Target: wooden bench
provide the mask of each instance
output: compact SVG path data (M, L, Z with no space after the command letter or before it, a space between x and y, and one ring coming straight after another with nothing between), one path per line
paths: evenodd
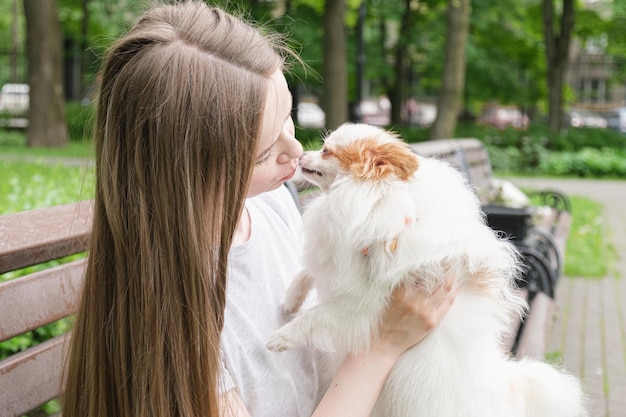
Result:
M474 187L486 215L488 224L495 230L501 231L511 238L520 251L525 267L524 273L518 284L528 300L530 308L525 318L518 323L518 328L514 330L515 338L508 341L511 351L519 357L528 356L543 357L545 353L546 339L549 330L556 288L563 271L564 254L571 223L571 206L567 196L556 190L543 190L537 192L540 202L523 207L509 207L502 205L498 180L494 178L488 151L479 139L446 139L411 144L413 151L420 155L444 159L465 174Z
M0 274L83 252L87 249L87 242L91 224L91 202L73 204L0 216ZM0 343L64 318L75 312L85 261L83 259L31 273L0 283ZM61 335L0 360L0 417L21 416L59 396L60 385L67 335Z

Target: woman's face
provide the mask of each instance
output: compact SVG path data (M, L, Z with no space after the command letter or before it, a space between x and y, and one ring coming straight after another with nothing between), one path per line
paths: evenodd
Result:
M303 151L301 144L296 140L294 124L291 117L292 97L285 78L281 71L278 70L270 77L261 128L261 134L256 152L255 162L251 181L247 196L252 197L259 194L276 189L294 175L299 159Z

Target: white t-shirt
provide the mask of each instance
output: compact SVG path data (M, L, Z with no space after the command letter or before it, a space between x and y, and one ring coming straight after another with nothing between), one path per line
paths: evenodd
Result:
M312 413L317 402L319 371L315 354L311 348L298 348L280 353L269 351L265 346L270 334L291 319L281 311L286 287L300 269L302 226L300 215L286 186L279 189L248 199L245 203L251 218L251 236L247 243L231 248L229 256L229 270L224 330L221 339L225 375L222 381L224 392L236 387L253 417L309 417Z

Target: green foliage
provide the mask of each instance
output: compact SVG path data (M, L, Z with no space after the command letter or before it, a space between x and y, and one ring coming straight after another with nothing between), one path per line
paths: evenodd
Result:
M499 1L496 8L491 0L475 0L472 4L471 31L467 49L466 92L467 105L477 102L495 101L526 106L533 104L544 94L545 62L543 50L543 39L539 4L535 2L510 0ZM506 10L506 19L502 19L502 10Z
M574 128L563 130L557 134L552 134L545 125L534 124L527 130L516 130L511 128L503 130L488 126L471 123L462 123L457 127L456 138L476 138L483 141L489 152L493 170L499 174L511 173L536 176L542 175L547 176L581 177L590 178L626 178L626 135L610 129ZM393 127L407 142L417 142L428 140L428 129L412 127Z
M71 327L71 319L62 319L58 321L24 334L15 337L0 343L0 360L1 360L11 355L27 349L32 346L34 346L52 338L66 333Z
M318 149L321 147L322 139L326 136L326 131L318 129L310 128L304 128L296 127L296 137L305 149Z
M4 151L8 147L23 147L25 144L25 135L23 131L9 130L0 130L0 151Z
M605 148L601 149L585 148L578 152L548 152L543 157L539 168L542 173L554 176L569 176L591 178L626 178L626 152L617 152L611 149Z
M85 106L78 102L69 102L66 107L67 122L69 135L71 141L76 141L91 140L93 133L93 128L95 121L95 105L89 105Z
M593 148L597 149L610 148L617 150L626 150L626 136L622 133L609 129L579 128L570 128L572 129L562 130L559 135L550 137L546 134L549 139L547 145L551 150L558 151L579 151L585 148Z

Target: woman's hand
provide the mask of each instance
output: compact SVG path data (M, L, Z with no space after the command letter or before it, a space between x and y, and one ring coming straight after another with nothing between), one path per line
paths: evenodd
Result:
M450 276L445 282L430 293L425 289L418 286L402 286L393 293L392 300L380 327L379 337L372 341L371 348L366 351L347 355L314 414L313 417L341 416L346 417L356 417L369 416L391 369L401 354L422 340L439 324L454 302L456 291L453 285L454 277Z
M394 291L391 301L380 327L379 337L372 342L372 349L379 349L398 356L425 338L443 319L453 304L456 294L456 288L454 288L454 276L448 276L443 283L430 293L425 289L417 285L405 285L398 288Z

